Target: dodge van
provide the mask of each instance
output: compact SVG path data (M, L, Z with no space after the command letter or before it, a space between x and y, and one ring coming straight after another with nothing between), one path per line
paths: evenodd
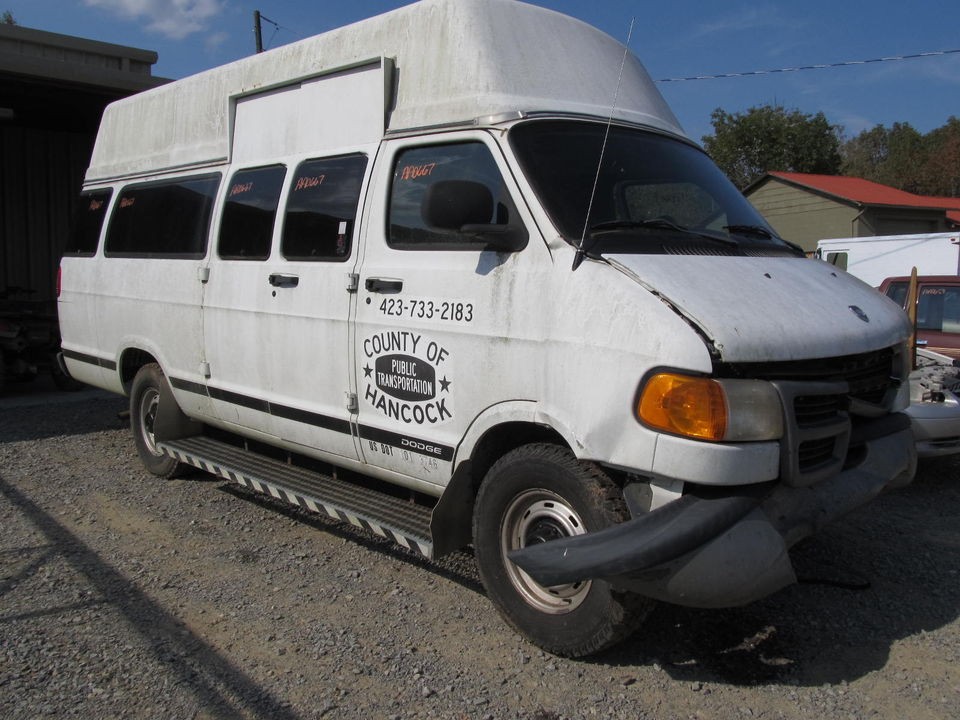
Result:
M62 261L59 303L65 365L75 379L129 396L134 443L148 471L169 478L190 465L288 502L358 525L432 559L471 545L487 594L512 628L551 652L578 657L608 647L635 630L657 599L697 608L747 604L796 581L787 549L825 524L912 477L916 460L909 419L904 313L874 290L783 241L682 129L637 58L622 44L576 19L513 0L423 0L410 6L119 100L106 109L88 169L75 233Z

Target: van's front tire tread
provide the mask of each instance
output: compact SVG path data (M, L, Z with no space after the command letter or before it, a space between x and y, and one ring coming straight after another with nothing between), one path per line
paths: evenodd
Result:
M473 525L474 547L481 578L489 596L505 620L524 637L545 650L561 656L580 657L597 653L625 639L641 624L654 605L654 601L631 593L616 591L604 580L592 580L587 591L579 592L571 586L569 592L580 604L569 610L550 605L551 599L528 601L529 593L546 590L518 574L517 569L505 556L504 528L516 523L526 503L532 508L561 507L558 517L571 510L589 533L629 519L629 512L619 488L598 466L578 461L568 449L550 444L529 444L505 454L488 472L477 496ZM551 511L547 508L544 512L549 530Z

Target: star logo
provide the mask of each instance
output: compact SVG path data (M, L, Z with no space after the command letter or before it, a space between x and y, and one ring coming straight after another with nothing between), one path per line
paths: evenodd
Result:
M363 369L364 373L364 377L367 378L371 377L372 373L372 368L371 368L369 364L365 365Z
M440 382L442 392L448 392L451 381L447 380L445 376Z

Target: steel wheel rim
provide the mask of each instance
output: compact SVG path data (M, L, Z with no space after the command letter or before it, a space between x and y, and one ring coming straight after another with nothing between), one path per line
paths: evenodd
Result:
M145 446L151 454L157 456L162 455L157 448L154 429L159 405L159 393L155 388L150 388L143 393L140 402L140 414L141 436Z
M591 585L590 580L546 588L539 584L506 557L510 551L558 538L586 534L586 529L578 513L560 496L546 489L533 489L516 496L507 507L501 529L501 551L508 578L513 586L528 604L539 611L551 614L562 614L573 611L585 600Z

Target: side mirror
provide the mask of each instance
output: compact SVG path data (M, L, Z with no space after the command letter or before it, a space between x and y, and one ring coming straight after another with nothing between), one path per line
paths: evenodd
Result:
M527 236L525 229L521 226L494 223L494 198L488 187L481 183L463 180L450 180L433 183L426 190L421 206L421 217L429 227L468 236L469 240L498 251L513 251L521 249L526 244Z

